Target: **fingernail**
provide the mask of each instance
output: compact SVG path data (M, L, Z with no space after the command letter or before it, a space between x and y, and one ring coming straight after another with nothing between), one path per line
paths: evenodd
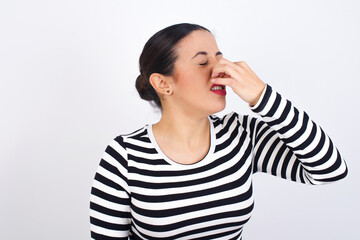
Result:
M211 82L216 82L216 79L211 79Z

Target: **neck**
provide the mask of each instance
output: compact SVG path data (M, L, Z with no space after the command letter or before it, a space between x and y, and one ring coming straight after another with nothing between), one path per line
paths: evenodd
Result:
M171 142L179 145L189 149L195 149L200 146L204 144L204 139L209 138L209 134L210 126L207 116L202 116L194 114L185 113L180 111L176 111L172 112L167 111L162 113L163 114L159 122L153 125L153 131L157 133L157 136L162 138L164 141Z

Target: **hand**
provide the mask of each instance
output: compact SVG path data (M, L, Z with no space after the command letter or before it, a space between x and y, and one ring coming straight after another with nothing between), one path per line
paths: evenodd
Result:
M218 84L223 85L230 86L236 94L251 106L254 106L258 101L266 85L250 68L245 61L236 62L232 62L222 57L214 67L212 74L212 82Z

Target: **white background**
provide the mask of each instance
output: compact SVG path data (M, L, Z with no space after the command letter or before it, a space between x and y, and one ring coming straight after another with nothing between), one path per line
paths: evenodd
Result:
M147 102L141 100L135 88L135 79L139 75L138 60L144 44L156 32L170 25L184 22L200 24L212 31L225 58L234 61L246 61L259 77L298 108L307 112L313 121L319 124L331 138L349 166L349 174L345 180L323 186L308 186L263 174L255 174L254 179L255 209L252 217L244 229L244 240L271 239L359 239L359 166L359 121L360 11L360 2L356 0L286 0L178 1L50 0L1 0L0 5L0 168L0 239L53 239L89 239L89 194L95 171L107 144L117 135L130 132L147 124L156 122L160 117ZM227 108L219 116L232 111L254 115L243 100L232 92L227 95Z

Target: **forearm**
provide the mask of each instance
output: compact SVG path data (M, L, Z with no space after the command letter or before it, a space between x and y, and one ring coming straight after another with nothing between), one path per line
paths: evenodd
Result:
M270 129L265 129L264 125L261 133L274 134L270 132L275 130L276 134L270 141L276 142L276 136L282 140L277 145L284 144L291 152L299 163L293 164L299 164L303 173L303 177L308 179L313 184L318 184L335 181L345 177L347 173L347 167L344 160L328 135L324 132L320 126L310 119L306 112L298 110L290 101L284 98L278 93L271 88L268 84L262 93L259 100L255 106L250 107L252 111L260 115L262 119ZM261 139L257 138L256 146L260 144ZM256 134L258 135L262 130L258 130ZM261 159L263 157L257 156ZM272 144L271 142L266 144Z

